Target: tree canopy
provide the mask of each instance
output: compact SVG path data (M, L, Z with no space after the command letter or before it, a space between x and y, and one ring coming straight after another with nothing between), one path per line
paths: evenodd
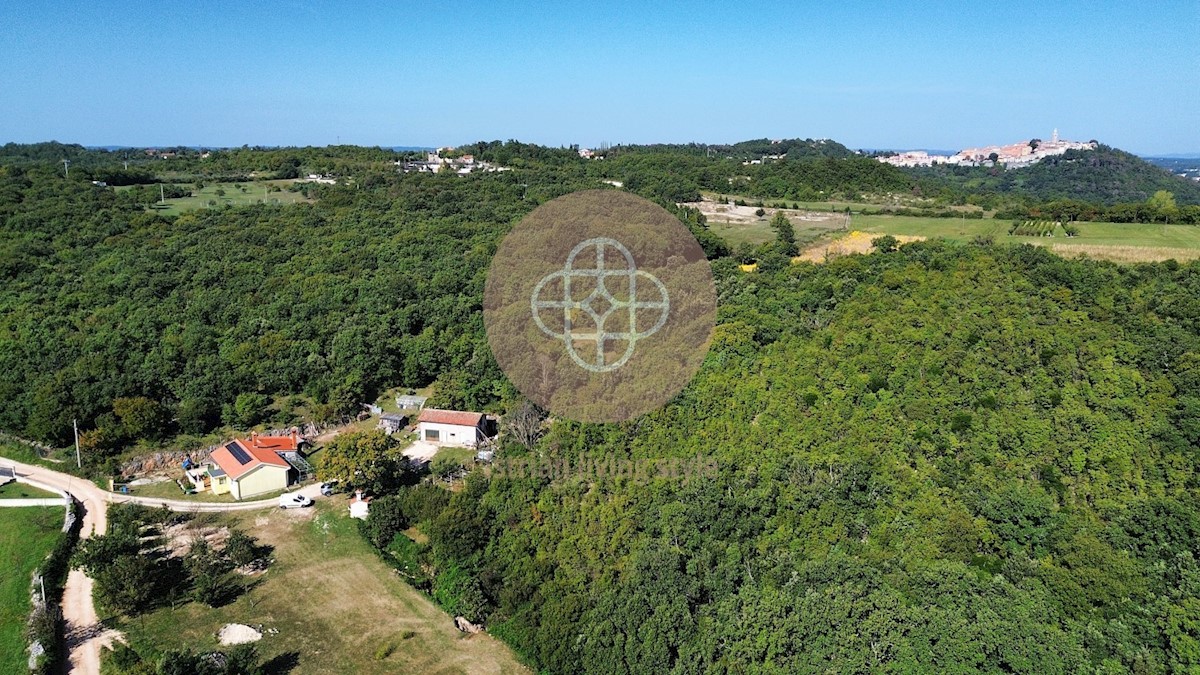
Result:
M790 265L784 221L755 273L745 273L697 211L672 204L707 188L776 196L945 188L949 202L968 193L865 157L807 152L757 165L691 148L617 152L586 161L573 151L509 143L481 143L472 151L509 163L511 171L469 176L398 174L388 150L273 149L181 156L182 168L219 158L223 171L307 171L330 157L354 179L312 188L313 204L225 207L165 217L32 155L0 166L0 429L63 444L78 417L94 463L139 442L271 421L280 398L305 396L314 415L345 415L386 387L433 385L438 405L501 412L513 433L496 452L499 460L539 459L576 469L554 478L513 476L476 467L450 489L375 475L395 450L380 434L345 435L328 448L327 474L379 490L363 532L405 578L455 613L477 621L546 672L1063 671L1186 672L1200 667L1200 481L1200 263L1127 266L1061 258L1035 247L883 240L879 252ZM531 411L491 357L480 317L484 276L497 243L515 221L545 199L614 182L664 203L696 234L711 259L720 305L709 355L695 379L664 408L622 424L581 424ZM123 612L138 612L139 545L133 525L87 541L78 560L87 569L120 558L103 576L102 601ZM609 460L684 460L698 457L716 465L708 474L642 479L589 473L588 467ZM214 578L211 555L198 546L183 569L204 598ZM1138 199L1138 208L1171 209L1153 190Z

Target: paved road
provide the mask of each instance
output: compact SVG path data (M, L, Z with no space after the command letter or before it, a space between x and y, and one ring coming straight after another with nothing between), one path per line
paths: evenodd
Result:
M100 488L90 481L38 466L25 464L0 457L0 465L15 467L18 479L36 486L65 492L81 503L84 509L81 538L104 534L107 529L106 511L109 504L130 502L182 512L251 510L278 507L278 497L250 502L219 503L150 498L118 494ZM121 638L120 633L101 624L93 602L93 580L79 570L70 570L64 590L62 605L69 659L68 672L86 675L100 675L100 649ZM319 496L319 484L312 484L298 491L313 499Z

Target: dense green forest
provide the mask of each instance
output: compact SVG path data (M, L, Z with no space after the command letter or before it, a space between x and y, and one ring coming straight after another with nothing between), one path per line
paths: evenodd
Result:
M1196 509L1200 432L1200 263L1132 266L1059 258L1037 247L920 242L818 264L787 265L785 236L758 249L759 272L745 274L696 212L669 205L702 240L719 289L719 319L709 356L695 380L665 408L625 424L593 426L552 419L527 445L505 440L501 460L711 459L717 469L694 478L503 478L476 468L457 491L423 483L376 499L365 532L402 574L453 613L479 621L546 672L1167 672L1200 669L1200 509ZM214 208L171 217L154 214L47 161L0 165L0 429L63 444L78 417L93 467L138 442L153 444L183 434L269 422L268 400L293 394L314 402L313 415L344 415L385 387L435 384L437 404L510 414L525 407L490 355L480 316L484 276L497 242L518 218L549 198L612 180L663 203L737 175L779 179L773 192L872 191L915 185L910 175L867 158L821 157L756 165L677 152L629 152L585 162L570 150L504 143L473 147L479 157L504 153L512 171L470 176L401 174L373 149L339 160L354 179L313 188L314 203ZM314 170L301 150L243 150L220 171ZM414 524L430 538L419 544L402 533Z
M400 568L452 611L478 618L549 672L813 672L817 671L1162 672L1200 667L1200 515L1196 501L1200 355L1200 267L1165 264L1134 268L1059 259L1035 247L979 247L920 242L888 252L746 276L724 260L716 262L722 316L705 369L669 407L628 424L602 426L555 422L531 452L574 463L607 458L717 458L719 472L690 482L579 477L558 480L468 477L465 490L447 498L420 486L373 509L371 534ZM432 537L426 548L397 533L415 522ZM527 451L512 443L503 452L518 458Z
M171 219L119 206L115 193L48 172L10 169L0 175L0 217L5 235L0 243L0 428L61 444L70 437L71 420L77 417L100 453L111 452L135 437L159 438L177 431L201 433L222 423L257 424L266 395L304 393L334 408L330 414L356 411L381 383L427 383L440 375L485 383L492 380L478 313L483 277L498 235L526 209L514 178L464 181L425 175L397 177L369 192L342 187L325 190L317 205L206 210ZM553 189L569 192L572 183L564 181Z

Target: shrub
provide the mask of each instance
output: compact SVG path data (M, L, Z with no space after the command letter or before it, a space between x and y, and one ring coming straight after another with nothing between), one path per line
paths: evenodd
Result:
M374 655L375 660L382 661L388 658L395 650L395 645L389 642L385 642L378 647L375 652Z

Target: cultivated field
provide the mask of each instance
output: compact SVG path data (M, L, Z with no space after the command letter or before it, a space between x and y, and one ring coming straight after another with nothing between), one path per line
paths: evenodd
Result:
M824 262L831 257L856 253L866 254L873 250L873 240L883 235L879 233L853 231L848 234L836 238L831 241L822 241L811 246L802 251L800 255L793 258L793 262L804 261L818 263ZM896 235L897 240L902 244L920 240L922 237Z
M904 240L939 238L966 242L981 236L991 236L998 243L1026 243L1044 246L1063 256L1083 255L1120 262L1143 262L1173 259L1181 261L1200 259L1200 227L1188 225L1088 222L1078 222L1079 236L1067 237L1061 227L1056 228L1054 237L1018 236L1008 234L1011 224L1009 220L923 217L881 215L852 215L849 219L837 212L782 209L796 229L797 241L805 249L822 248L854 231L877 235L890 234ZM756 216L756 206L741 207L705 201L687 205L699 208L707 217L710 230L723 238L734 248L745 243L753 246L772 241L776 235L768 223L777 210L767 207L763 216ZM814 206L829 209L828 203Z
M51 550L63 523L63 509L54 507L23 507L19 508L0 508L0 673L16 673L27 672L26 664L28 655L24 637L25 624L31 608L29 592L32 572Z
M993 236L997 242L1016 242L1047 246L1060 255L1083 255L1122 262L1141 262L1174 259L1182 261L1200 258L1200 227L1192 225L1177 225L1126 223L1077 222L1079 237L1065 237L1060 227L1055 237L1033 237L1008 235L1011 222L991 219L972 220L904 217L900 216L853 216L853 228L896 235L918 236L927 238L936 237L965 241L977 236Z
M344 495L303 510L278 510L222 515L222 521L237 525L263 543L273 546L275 561L253 589L229 605L215 610L192 602L177 609L161 608L141 619L124 622L121 627L134 644L148 644L160 648L218 649L216 634L225 623L239 623L263 627L265 637L257 644L261 655L279 665L294 663L293 675L309 673L505 673L528 672L501 642L485 634L467 636L457 631L449 617L424 596L401 581L358 534L356 522L346 516Z

